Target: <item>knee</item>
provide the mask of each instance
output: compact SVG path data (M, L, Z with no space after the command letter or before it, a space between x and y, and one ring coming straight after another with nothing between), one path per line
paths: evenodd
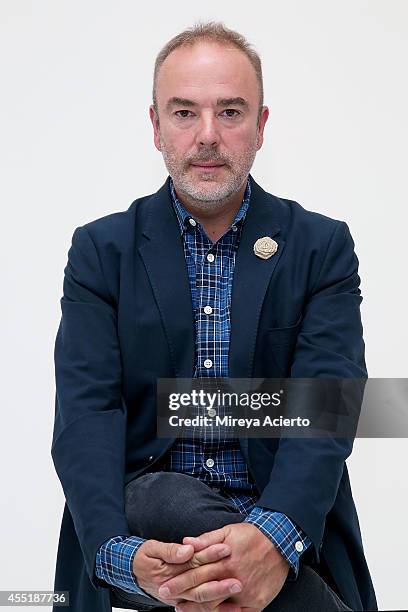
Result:
M203 484L193 477L189 475L175 472L169 472L159 471L145 474L133 480L125 486L125 505L139 505L140 502L143 506L155 504L163 509L163 504L169 503L173 498L176 493L178 501L183 497L190 500L192 494L197 487Z
M176 472L157 472L146 474L130 482L125 489L125 514L132 534L148 539L154 539L165 541L181 543L184 535L197 536L205 532L217 529L227 524L244 521L244 515L240 513L232 502L228 502L221 496L210 489L204 482L190 475Z
M180 524L181 517L191 511L198 493L197 488L205 485L190 475L173 472L155 472L142 475L129 483L125 488L125 513L131 532L142 537L159 538L152 533L168 533L172 525Z

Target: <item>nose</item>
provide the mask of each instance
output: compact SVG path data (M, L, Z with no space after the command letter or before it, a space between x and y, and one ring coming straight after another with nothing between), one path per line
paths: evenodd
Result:
M214 147L214 146L218 145L220 139L218 127L217 120L214 116L212 110L208 113L202 113L198 126L197 131L197 142L201 145Z

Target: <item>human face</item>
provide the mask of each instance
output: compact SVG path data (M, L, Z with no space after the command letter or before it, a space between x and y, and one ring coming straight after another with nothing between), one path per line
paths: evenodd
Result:
M168 171L178 192L182 194L200 210L215 209L242 189L253 163L257 150L262 146L264 126L269 112L267 107L263 107L258 126L257 121L259 106L259 90L255 70L246 55L236 47L201 41L191 46L179 47L166 58L159 71L156 84L156 93L160 126L153 105L149 110L154 130L154 145L161 151ZM220 165L203 168L198 164L213 163Z

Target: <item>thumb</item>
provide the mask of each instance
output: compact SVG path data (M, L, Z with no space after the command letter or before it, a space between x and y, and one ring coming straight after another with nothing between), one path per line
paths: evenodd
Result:
M146 552L147 556L160 559L167 563L175 563L182 564L188 561L194 555L194 547L190 544L183 544L163 542L155 540L151 540L149 548Z
M213 544L222 543L227 535L228 532L225 526L221 528L208 532L206 532L197 537L184 536L183 540L183 544L193 544L195 552L199 551Z

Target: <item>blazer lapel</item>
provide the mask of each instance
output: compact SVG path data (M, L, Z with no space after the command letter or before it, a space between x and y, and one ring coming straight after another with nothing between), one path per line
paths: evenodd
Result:
M144 243L138 249L145 265L160 313L165 331L174 368L174 377L189 378L193 377L194 365L195 339L194 318L190 286L180 230L172 204L169 188L170 175L163 186L149 199L147 218L144 225L143 234Z
M264 297L276 266L284 250L285 242L279 234L281 229L279 201L273 196L264 191L254 180L250 174L251 194L250 203L244 223L239 247L237 251L232 289L231 314L231 331L229 361L229 378L248 378L252 377L254 355L259 319ZM275 254L268 259L262 259L255 255L253 249L256 240L266 236L273 238L278 244L278 248Z

